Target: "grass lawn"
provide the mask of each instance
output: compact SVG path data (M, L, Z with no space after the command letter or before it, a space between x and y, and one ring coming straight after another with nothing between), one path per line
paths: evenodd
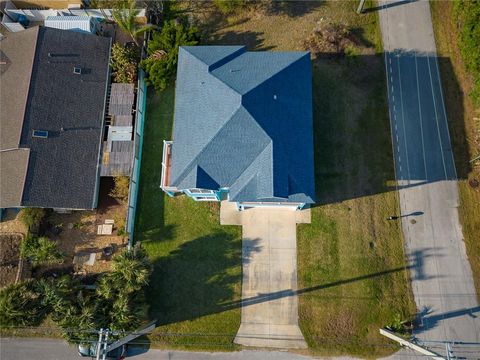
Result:
M194 12L210 35L206 42L214 44L246 44L250 50L303 50L303 41L316 27L326 23L340 23L349 27L363 44L350 57L340 58L326 54L314 61L314 98L316 174L318 205L312 209L312 223L298 226L298 276L300 288L308 289L300 298L300 326L313 353L330 354L346 353L372 356L388 354L397 349L378 334L378 328L392 322L397 315L405 319L415 313L404 259L402 238L398 224L385 221L386 217L397 212L396 194L390 183L394 179L383 61L376 53L381 49L379 29L375 12L360 16L355 15L356 2L287 2L285 7L268 12L244 10L230 17L214 17L208 7ZM159 190L162 139L170 139L173 104L173 86L162 93L149 95L142 166L139 204L136 232L156 265L149 293L150 317L159 319L161 325L150 339L155 346L195 349L224 350L236 349L231 343L240 323L240 309L228 309L227 302L241 298L241 228L219 226L218 204L197 203L182 197L168 198Z
M453 13L453 2L447 1L430 1L431 10L443 89L450 131L459 181L459 188L460 202L459 211L467 252L473 272L477 295L480 302L480 243L478 239L480 232L480 191L474 191L468 184L468 179L473 178L480 180L480 163L474 170L468 161L479 153L479 144L474 141L480 137L480 108L476 108L468 95L472 88L472 80L465 68L457 43L458 32Z
M382 58L366 56L358 59L357 65L348 64L348 60L334 61L320 60L315 71L315 143L317 197L324 203L312 209L312 224L298 226L298 272L300 288L319 289L307 292L300 297L300 324L310 348L321 354L347 353L367 356L388 354L396 349L378 333L379 328L391 323L397 315L406 320L415 312L404 257L400 223L386 221L387 216L398 213L397 193L388 185L394 178ZM353 78L356 71L369 73L368 79L357 82Z

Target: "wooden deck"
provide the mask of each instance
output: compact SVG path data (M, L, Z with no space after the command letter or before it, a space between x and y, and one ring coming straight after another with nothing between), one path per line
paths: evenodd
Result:
M106 141L103 144L103 154L101 168L101 176L130 176L132 168L132 164L134 147L134 141L114 141L110 142ZM109 147L111 151L107 151Z
M111 123L108 129L107 141L103 141L102 151L103 153L101 167L101 176L130 176L132 169L133 160L134 142L132 139L134 127L133 107L135 98L134 84L114 83L111 85L108 105L108 113Z

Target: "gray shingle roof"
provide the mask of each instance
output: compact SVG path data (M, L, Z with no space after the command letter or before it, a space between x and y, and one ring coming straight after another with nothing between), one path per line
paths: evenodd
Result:
M15 33L10 33L0 41L0 60L2 63L0 66L0 118L1 122L0 143L0 149L4 150L7 149L17 148L20 140L21 133L32 69L38 32L38 27Z
M0 151L0 174L1 178L0 185L0 208L18 207L21 202L25 178L29 160L29 149L14 149L10 150Z
M311 77L311 64L308 52L246 52L244 46L196 46L180 48L176 92L171 177L171 185L180 189L201 188L216 190L221 187L230 187L230 201L314 202L313 139Z
M21 204L23 206L81 209L90 209L95 206L101 139L103 130L105 99L109 74L110 39L92 35L69 31L39 27L28 93L22 131L18 147L30 149L30 155ZM32 137L34 130L48 130L48 138ZM14 33L8 35L10 41L16 41L18 36ZM74 74L74 67L81 67L81 74ZM13 57L12 62L19 60ZM18 57L25 56L17 53Z

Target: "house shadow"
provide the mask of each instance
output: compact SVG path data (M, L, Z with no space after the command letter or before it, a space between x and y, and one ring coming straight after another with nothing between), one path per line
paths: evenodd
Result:
M224 305L239 295L238 286L241 282L241 264L242 250L240 238L222 231L217 232L187 241L175 250L153 262L154 270L151 277L147 295L150 306L150 312L149 317L158 319L157 326L184 321L223 311Z
M337 53L317 53L313 62L313 97L315 176L317 206L354 199L445 180L466 179L470 170L464 122L463 95L449 58L436 58L430 55L407 52L397 52L378 55L348 55ZM397 91L395 107L398 113L392 114L389 107L392 97L387 97L387 88L385 59L391 60L401 68L404 75L396 78L402 79L404 112L399 114L399 96ZM429 67L435 77L437 63L444 92L437 81L433 87L435 103L429 98L420 98L420 109L415 71L419 72L418 81L422 97L427 92L430 80L428 71ZM441 106L445 99L448 129L445 125L445 114ZM454 158L441 157L453 148ZM411 145L409 149L402 140L406 138ZM397 135L395 128L404 132ZM425 148L422 152L422 140ZM400 165L399 157L404 161ZM423 125L423 140L421 129Z

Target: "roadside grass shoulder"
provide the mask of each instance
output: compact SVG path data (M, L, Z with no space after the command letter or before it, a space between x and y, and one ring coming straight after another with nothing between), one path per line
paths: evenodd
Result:
M480 108L475 107L473 100L469 95L473 88L473 79L467 70L460 54L458 43L459 36L454 11L454 3L450 1L431 1L430 3L441 77L447 115L458 177L459 193L460 202L459 213L468 257L472 268L474 281L477 292L477 296L480 302L480 242L478 238L480 231L480 191L475 191L468 185L468 180L472 178L480 179L480 167L478 163L474 169L469 161L480 152Z
M381 337L378 330L394 321L398 316L405 320L411 319L415 311L404 253L400 223L386 221L387 216L398 213L397 195L394 185L394 174L387 103L384 76L383 59L378 55L364 55L358 57L358 62L352 65L348 59L320 59L315 63L314 80L315 146L317 197L322 205L312 208L312 224L298 225L298 251L299 283L300 289L309 289L300 298L300 325L310 347L314 352L321 354L350 354L364 356L386 356L398 348Z

